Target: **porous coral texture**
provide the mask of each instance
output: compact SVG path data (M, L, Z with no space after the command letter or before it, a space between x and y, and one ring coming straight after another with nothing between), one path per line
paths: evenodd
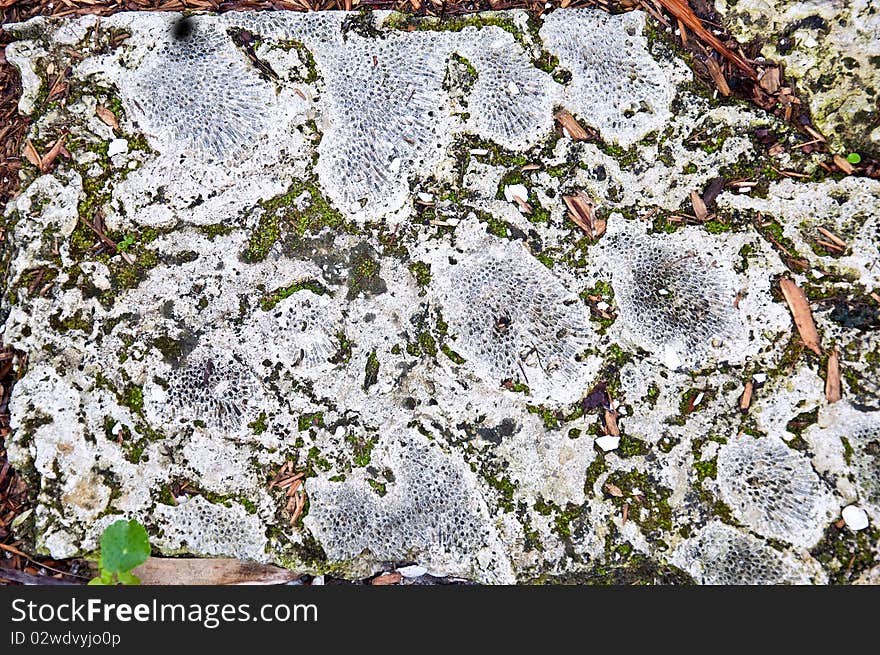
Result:
M28 140L41 156L62 138L66 149L43 171L22 155L21 193L3 212L3 343L28 354L10 397L9 460L28 480L35 507L15 526L24 547L59 558L95 553L104 527L122 517L142 521L157 552L271 561L298 571L360 579L394 566L417 563L433 574L493 583L574 581L802 584L875 580L878 559L877 376L878 185L863 178L829 179L796 132L773 116L700 89L672 41L639 10L616 16L586 7L531 16L520 10L433 20L388 13L332 12L120 13L107 17L38 18L14 27L5 57L23 74L20 110L31 118ZM784 276L805 291L820 345L806 349L778 284ZM868 512L869 527L851 530L839 512L851 504ZM785 152L773 155L755 135L773 132ZM67 69L63 96L49 100L45 91ZM708 188L706 215L693 205ZM777 179L783 169L802 171L789 181Z

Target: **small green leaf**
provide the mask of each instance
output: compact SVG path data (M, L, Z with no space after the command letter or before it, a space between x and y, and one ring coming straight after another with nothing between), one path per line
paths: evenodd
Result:
M106 584L100 577L96 577L91 580L87 583L90 586L102 586Z
M127 251L135 242L135 238L130 235L126 235L117 245L117 249L121 251Z
M857 153L854 152L847 155L846 160L851 164L859 164L861 161L861 156Z
M140 581L138 577L129 572L122 572L122 571L117 574L119 581L122 585L139 585Z
M101 550L99 564L103 572L119 575L130 571L145 561L150 556L150 547L147 533L143 526L135 520L127 521L121 520L112 524L106 528L101 538Z

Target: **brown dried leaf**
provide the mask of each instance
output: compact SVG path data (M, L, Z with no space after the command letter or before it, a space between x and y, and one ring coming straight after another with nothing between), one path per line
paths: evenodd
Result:
M847 175L851 175L855 170L852 164L840 155L836 154L833 157L833 162L843 173Z
M28 139L25 144L24 155L27 160L32 164L38 168L41 168L42 163L42 159L30 140Z
M56 141L55 143L48 153L42 158L40 168L43 173L49 172L57 157L62 151L64 147L64 142L67 138L67 134L62 134Z
M716 177L711 180L704 191L702 197L703 202L707 207L713 203L714 203L717 197L723 190L728 182L724 177Z
M612 496L615 497L623 497L624 495L623 491L618 487L610 482L606 482L604 489Z
M283 584L299 578L299 574L284 568L231 559L205 558L164 558L150 557L147 561L135 569L134 573L144 585L266 585Z
M700 195L696 190L691 190L690 197L696 218L700 221L705 221L709 215L707 208Z
M109 126L115 131L119 129L118 119L112 111L104 106L98 105L96 108L96 114L100 120Z
M830 351L827 366L827 372L825 390L826 399L829 403L838 402L842 397L840 376L839 357L837 349Z
M528 215L532 214L533 210L532 206L525 200L518 196L519 195L514 194L513 199L519 208L522 213Z
M577 121L570 112L563 109L558 111L555 115L555 119L565 128L572 140L577 141L588 140L590 135Z
M792 280L788 278L781 278L780 283L781 290L792 313L796 327L805 345L816 354L821 354L820 340L807 299L802 289Z
M563 199L569 211L569 218L585 232L590 238L597 238L604 234L606 226L606 222L596 217L595 206L589 196L582 191L578 191L575 195L569 196L564 196Z

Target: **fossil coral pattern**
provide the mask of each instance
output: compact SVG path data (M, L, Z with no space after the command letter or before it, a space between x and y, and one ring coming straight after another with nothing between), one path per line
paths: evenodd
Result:
M313 509L305 522L323 542L326 551L335 559L349 559L367 550L375 560L400 560L416 556L427 563L453 565L462 573L470 569L479 552L490 545L490 533L485 521L485 508L463 463L443 452L440 447L409 435L400 436L391 431L388 465L393 472L394 482L387 485L387 496L380 501L376 491L365 482L334 482L318 480L309 485Z
M706 526L694 537L681 544L672 557L672 561L688 572L701 584L716 585L753 585L808 584L809 578L803 568L796 566L793 561L760 540L733 527L714 521Z
M261 129L262 119L259 108L266 103L267 87L247 63L244 55L235 49L229 36L215 22L189 20L186 31L175 30L170 20L161 38L153 65L141 68L120 86L132 108L139 113L146 132L162 136L165 147L223 160L241 155Z
M265 560L266 537L257 517L250 514L239 504L233 503L228 507L221 504L213 504L201 496L193 496L174 506L159 504L157 508L158 519L163 528L163 532L156 542L170 550L186 548L204 556L224 555L250 559Z
M854 426L851 435L854 451L852 457L855 476L865 502L873 508L875 516L880 516L880 419L875 412L870 420L859 426Z
M643 35L644 15L633 12L612 16L606 14L598 15L589 10L576 10L565 14L554 12L547 17L540 32L546 48L558 57L561 66L571 72L572 79L566 92L566 101L591 125L600 130L604 137L627 148L652 130L660 128L668 119L672 97L667 74L655 61L645 57L648 43Z
M592 330L586 318L584 306L542 265L528 254L523 246L489 237L482 251L467 254L455 263L441 269L437 291L445 316L457 338L455 348L467 359L472 360L475 367L487 381L497 384L507 381L524 383L538 396L568 403L582 394L596 369L595 362L584 354L591 344Z
M180 367L172 370L169 376L166 395L168 406L177 422L201 422L212 429L233 433L255 417L255 411L260 407L262 392L260 384L251 371L226 353L200 349L192 353Z
M793 450L777 437L754 438L744 435L733 439L724 446L718 456L718 483L723 500L729 505L738 519L760 534L785 541L803 547L809 547L816 543L827 525L833 505L827 490L807 459Z
M626 334L639 346L658 355L672 368L701 365L708 358L737 360L743 356L738 348L747 338L745 322L734 304L739 289L728 260L723 254L703 249L711 243L694 235L692 240L682 235L648 235L640 232L638 227L625 226L610 236L604 245L621 320Z
M303 289L282 300L271 310L256 313L244 326L238 335L242 342L252 349L262 351L264 357L270 357L273 361L282 363L286 366L306 371L326 365L335 352L337 335L343 329L338 307L330 298L307 289Z
M782 583L871 581L878 567L877 364L877 184L860 174L832 180L781 119L738 102L699 93L663 33L647 41L644 13L548 10L537 20L518 10L435 21L382 12L253 12L193 15L175 39L176 14L149 11L35 20L8 30L18 38L4 52L20 71L29 130L19 172L22 192L4 211L0 244L2 342L16 349L6 448L10 464L26 475L35 510L17 529L24 545L57 558L82 556L98 548L102 528L122 515L146 524L159 551L269 561L303 572L361 579L404 563L419 563L435 574L488 582L608 580ZM783 274L803 288L811 304L824 354L803 349L790 311L776 289ZM759 184L720 193L708 221L683 221L692 195L733 171ZM826 353L839 352L842 400L825 398ZM582 228L592 212L568 214L567 196L594 205L596 234ZM771 129L786 152L780 157L752 138L757 128ZM577 140L554 118L566 109L591 136ZM845 242L845 252L825 251L815 240L821 226ZM868 525L840 520L847 505L866 510ZM58 103L45 97L61 72L69 87ZM58 142L67 149L48 167L33 164ZM779 166L804 177L773 181Z

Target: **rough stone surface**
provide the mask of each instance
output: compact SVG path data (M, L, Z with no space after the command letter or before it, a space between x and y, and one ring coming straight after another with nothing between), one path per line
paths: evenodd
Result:
M829 2L821 0L715 0L715 5L734 35L744 42L758 37L763 45L762 52L766 57L784 63L786 75L793 80L807 101L816 124L842 152L867 152L876 156L880 151L880 125L878 121L878 97L880 86L880 13L875 0L849 0L845 2Z
M189 33L175 38L176 14L128 13L17 25L5 56L23 72L20 110L33 116L30 139L42 154L64 133L70 156L47 175L25 164L20 195L5 211L7 279L2 312L4 342L28 353L28 364L12 393L9 459L28 476L37 506L20 531L38 550L61 558L95 551L103 527L124 515L144 522L158 551L267 560L319 575L365 576L395 566L488 582L672 578L701 583L820 583L876 580L878 539L878 315L869 295L878 286L878 185L865 179L777 180L771 172L791 165L821 177L816 159L795 149L772 158L752 138L761 127L794 144L792 131L769 115L698 91L686 66L636 11L619 17L585 9L555 11L540 21L514 11L444 22L413 21L391 13L233 13L193 16ZM807 290L824 348L821 358L803 349L777 287L784 274ZM608 232L594 240L570 219L562 196L586 193ZM719 178L758 182L722 192L707 222L692 219L691 195ZM280 468L303 473L302 519L293 521L285 488L270 484ZM828 404L823 381L829 348L839 351L844 401ZM576 142L553 121L563 107L599 138ZM842 506L864 507L871 524L857 533L836 527ZM47 79L71 66L66 102L46 103ZM814 246L820 226L846 241L844 254ZM739 409L745 383L754 385L748 412Z

